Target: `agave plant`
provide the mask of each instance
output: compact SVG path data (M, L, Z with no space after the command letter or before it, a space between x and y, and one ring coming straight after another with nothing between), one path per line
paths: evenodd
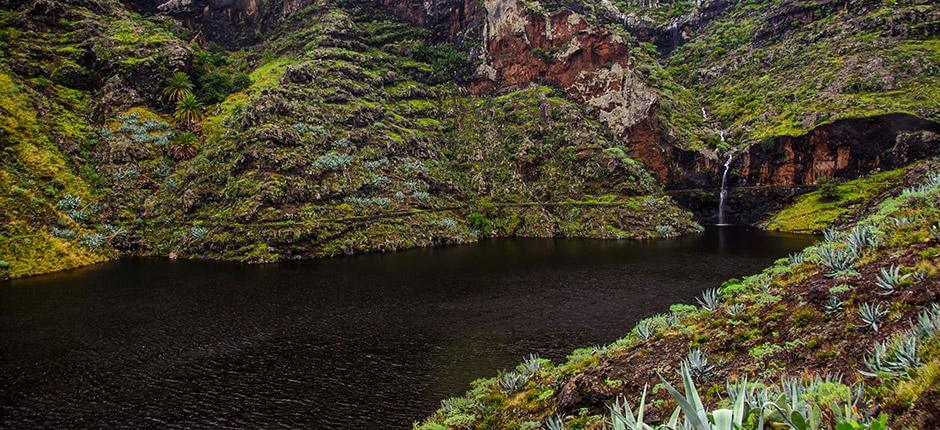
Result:
M701 297L697 299L698 303L702 306L703 309L710 311L715 311L719 307L720 303L718 296L718 289L709 289L704 292Z
M654 428L644 422L645 400L648 386L644 385L643 391L637 409L635 417L628 401L620 396L613 404L608 406L612 430L652 430Z
M911 370L921 365L918 353L920 345L919 339L915 333L909 332L902 333L898 342L893 351L892 365L897 369L906 373Z
M715 366L708 363L707 353L699 348L693 348L688 353L686 357L682 360L682 365L689 369L695 376L701 379L708 379L713 373L715 369Z
M517 391L523 387L528 381L528 376L515 371L509 371L501 374L499 378L499 382L500 386L505 392L509 393Z
M826 276L833 277L840 277L847 274L854 274L854 267L858 257L853 251L831 244L827 244L819 248L817 252L821 264L830 270Z
M667 322L670 327L678 325L681 321L681 315L678 314L674 312L670 312L664 315Z
M479 408L479 405L472 399L465 397L453 397L441 401L441 407L445 412L448 415Z
M900 228L908 225L911 224L912 220L910 218L906 217L893 217L895 218L891 218L891 222L895 227Z
M789 254L788 261L791 265L798 265L803 263L806 261L806 257L805 253L801 252L797 253L793 253Z
M873 349L864 359L866 370L858 370L862 375L873 377L883 374L897 375L909 373L914 368L920 366L920 360L918 355L919 345L919 341L915 334L910 333L906 334L902 334L893 347L889 347L885 342L874 342Z
M747 413L745 409L746 389L746 381L742 386L731 409L717 409L709 413L702 402L693 381L690 368L683 363L680 372L683 382L685 395L682 394L660 375L660 379L664 384L669 394L675 399L684 415L687 428L698 430L730 430L742 428L743 423Z
M843 301L838 297L834 295L830 295L827 302L823 306L825 311L830 314L835 314L841 312L843 307Z
M652 322L648 319L644 319L639 322L636 326L636 332L639 337L645 340L647 340L653 337L655 333L655 328Z
M543 429L548 430L566 430L566 426L563 419L560 415L554 415L554 416L547 418L543 426Z
M899 287L901 282L909 276L908 274L902 275L900 273L900 267L893 264L888 268L881 268L879 273L876 278L876 284L881 290L879 294L886 295L893 294Z
M859 308L858 312L863 322L874 331L877 332L879 322L888 314L888 310L884 309L878 304L872 305L868 303L863 303Z
M940 305L934 303L930 306L919 312L912 328L918 336L925 339L933 337L940 333Z
M865 249L877 247L879 242L877 231L870 225L858 225L848 232L845 238L845 247L857 256L861 255Z
M517 366L517 370L522 374L529 376L538 374L541 369L542 369L543 363L540 357L536 354L530 354L524 358L522 363Z

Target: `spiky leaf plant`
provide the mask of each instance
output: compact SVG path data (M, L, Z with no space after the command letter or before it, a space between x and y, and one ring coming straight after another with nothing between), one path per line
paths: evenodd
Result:
M639 322L636 326L636 335L642 339L647 340L653 337L655 333L655 328L653 323L648 319L644 319Z
M202 118L203 114L203 105L193 94L187 94L178 101L174 113L174 118L182 122L190 127Z
M854 252L838 245L830 243L819 247L817 253L820 263L828 269L827 276L835 278L851 275L855 275L854 267L858 257Z
M610 413L610 418L612 430L653 430L654 428L644 422L645 405L645 401L648 385L644 385L643 391L640 400L635 417L628 401L624 398L620 397L612 404L608 406Z
M163 92L164 96L171 102L177 102L188 95L192 95L193 85L186 73L178 71L170 76L167 80Z
M517 371L522 374L528 376L534 375L538 374L541 370L543 366L543 362L541 358L536 354L530 354L524 358L522 363L517 366Z
M718 289L709 289L704 292L701 297L697 299L698 303L702 306L703 309L710 311L715 311L719 307L720 303L718 296Z
M843 305L843 301L838 297L834 295L830 295L827 301L823 306L825 311L830 314L835 314L841 312Z
M876 277L876 284L880 289L879 294L884 295L889 295L897 291L900 286L900 283L909 276L908 274L902 275L900 273L901 267L893 264L888 268L881 268L878 275Z
M859 308L858 312L863 322L874 331L878 331L880 321L888 314L888 310L884 309L878 304L872 305L868 303L863 303Z
M515 371L508 371L501 374L499 378L499 383L504 392L511 393L523 388L528 381L528 376Z
M716 366L709 364L707 354L706 352L698 348L694 348L689 351L687 355L682 361L682 365L687 367L698 379L708 379L714 372Z
M940 334L940 305L933 303L930 306L919 312L912 328L921 338L930 338Z
M545 422L543 426L543 430L566 430L566 426L563 419L560 415L555 415L548 418Z

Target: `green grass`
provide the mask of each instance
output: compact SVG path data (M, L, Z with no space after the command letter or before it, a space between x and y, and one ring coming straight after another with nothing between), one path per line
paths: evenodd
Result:
M836 191L837 197L831 199L824 199L819 190L809 193L799 198L797 202L774 215L766 224L766 228L770 230L783 231L799 233L817 233L831 226L842 217L855 213L856 209L862 206L869 200L892 188L899 186L902 182L906 169L902 168L869 176L844 183L837 186Z

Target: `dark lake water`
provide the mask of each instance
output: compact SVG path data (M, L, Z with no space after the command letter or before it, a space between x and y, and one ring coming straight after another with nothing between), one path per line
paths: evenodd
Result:
M607 343L625 335L636 321L678 302L692 303L701 290L718 286L725 279L758 271L774 260L809 244L813 237L775 234L746 229L711 229L702 234L672 240L622 241L559 239L504 239L476 244L275 265L251 266L225 263L173 261L159 258L131 259L58 274L0 283L0 428L69 427L214 427L247 428L301 427L317 429L402 429L434 410L442 398L463 393L471 380L514 365L530 352L558 361L574 348Z

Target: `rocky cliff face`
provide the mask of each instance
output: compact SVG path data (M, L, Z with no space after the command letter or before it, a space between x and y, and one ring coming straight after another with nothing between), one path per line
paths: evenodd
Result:
M478 65L469 81L470 92L481 94L533 84L545 84L561 88L569 98L582 103L623 142L630 155L644 162L662 185L672 188L708 187L720 173L717 152L694 142L695 138L707 141L717 135L723 117L689 122L691 105L676 108L674 100L665 100L671 111L663 111L663 94L672 94L676 85L656 81L663 78L644 72L650 65L637 62L637 52L644 49L636 40L654 43L661 54L681 59L700 47L684 48L686 42L698 39L709 40L716 28L722 31L730 15L760 23L752 26L750 51L774 51L778 44L794 43L787 39L839 12L843 2L828 1L811 5L790 4L774 9L745 12L723 0L705 2L668 20L648 9L622 10L602 1L594 13L582 8L547 10L540 5L514 0L441 0L421 2L402 0L380 0L376 5L402 19L430 30L432 37L458 43ZM858 147L850 151L840 142L841 155L833 156L824 150L828 127L808 130L807 138L783 139L768 150L747 149L747 159L736 163L741 185L791 185L812 183L818 178L833 174L850 177L882 162L872 156L879 150ZM273 1L247 0L171 0L158 7L164 11L199 22L207 38L245 43L303 7L323 7L306 0ZM732 131L737 147L748 147L758 137ZM898 23L925 12L914 10L901 15L890 28L897 34ZM721 80L716 70L703 71L699 80L710 81ZM879 121L851 123L860 127L878 127ZM801 120L805 124L823 121L821 114ZM855 19L868 23L865 6ZM799 141L808 139L821 148L811 149ZM833 158L830 169L824 159ZM717 59L717 67L728 67ZM874 128L867 134L880 135ZM924 151L913 150L913 157ZM701 153L687 149L705 149Z
M448 36L480 35L479 63L469 90L481 94L508 87L520 87L535 83L559 87L571 98L584 104L625 143L631 154L644 162L662 183L667 183L676 172L670 144L664 138L658 117L660 97L654 88L636 70L630 49L635 49L624 36L602 26L590 23L584 15L567 9L547 13L519 0L488 0L482 3L482 9L467 3L427 3L423 5L386 0L382 3L405 19L417 24L446 29ZM440 13L449 5L452 13Z
M823 178L855 178L873 171L893 169L907 164L911 161L940 154L940 124L909 115L896 114L874 117L842 120L816 128L802 136L775 138L770 144L750 146L742 155L736 169L739 175L738 184L744 186L812 184Z

